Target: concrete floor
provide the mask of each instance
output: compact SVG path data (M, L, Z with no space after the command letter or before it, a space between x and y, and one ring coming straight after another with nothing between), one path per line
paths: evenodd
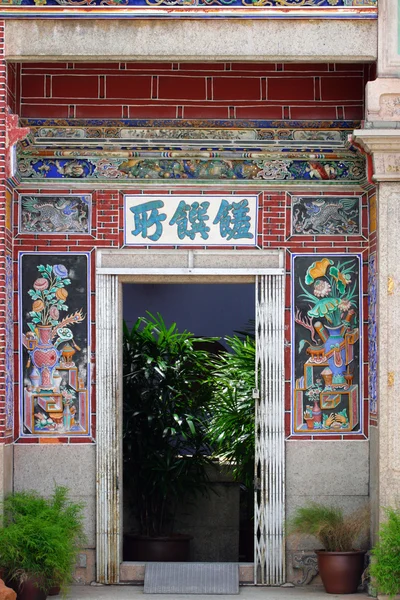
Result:
M142 586L131 586L127 585L111 586L93 585L95 586L73 586L67 597L68 600L138 600L146 598L150 600L163 600L175 598L178 600L232 600L236 596L228 595L172 595L144 594ZM305 587L278 588L264 587L245 586L240 588L239 599L244 600L330 600L347 598L357 600L364 600L370 597L366 594L362 593L343 596L343 595L326 594L321 588Z

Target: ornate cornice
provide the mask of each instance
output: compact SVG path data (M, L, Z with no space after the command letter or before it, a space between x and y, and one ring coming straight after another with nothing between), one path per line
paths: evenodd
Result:
M229 180L248 184L269 181L286 186L292 184L329 185L340 183L360 186L365 180L365 159L348 142L348 134L355 122L315 121L239 121L220 120L202 121L148 120L106 121L24 120L22 124L29 126L31 133L18 147L18 170L22 181L48 181L63 180L130 183L134 180L159 183L168 180L183 184L195 181L209 183Z

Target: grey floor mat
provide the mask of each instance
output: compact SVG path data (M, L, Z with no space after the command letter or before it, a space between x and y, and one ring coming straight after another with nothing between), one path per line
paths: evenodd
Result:
M160 563L153 562L146 563L144 585L144 593L151 594L239 594L239 568L237 563Z

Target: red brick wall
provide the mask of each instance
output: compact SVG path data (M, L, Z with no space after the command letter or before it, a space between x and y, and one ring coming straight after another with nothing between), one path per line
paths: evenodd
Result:
M337 253L363 253L363 285L364 323L367 323L367 299L368 219L367 194L363 195L362 222L362 235L358 237L344 237L312 236L290 237L290 196L283 191L265 191L260 194L259 234L258 241L259 246L266 249L282 248L287 250L286 270L287 274L285 323L286 323L286 341L290 344L290 319L293 302L291 297L290 272L290 253L332 252ZM94 239L89 236L75 235L52 235L50 240L45 236L18 234L18 227L14 224L14 257L17 261L18 251L72 251L85 252L101 247L121 247L123 243L123 194L117 190L100 190L93 193L92 232ZM285 347L285 369L286 391L285 409L286 413L286 434L290 435L290 346ZM368 433L368 380L367 365L365 362L363 379L364 417L364 432ZM94 256L92 257L92 360L95 364L95 329L94 325L95 311ZM206 194L225 193L227 188L208 190L180 188L174 190L170 193L202 193ZM72 192L68 188L55 190L45 189L24 189L24 193L31 194L39 191L48 193L65 194ZM95 430L95 369L92 374L92 425ZM144 191L132 189L124 193L144 194L149 193L168 194L168 190L151 189ZM335 435L312 435L301 439L341 439L341 434ZM18 203L16 198L14 205L14 223L18 224ZM367 330L365 326L364 331L364 360L367 356ZM64 442L83 442L81 438L60 438ZM346 435L346 439L364 439L362 435ZM254 194L254 190L239 189L236 193L241 194L248 192ZM17 310L18 296L16 291L15 298L15 310ZM19 355L16 351L16 369ZM88 193L87 188L80 193ZM73 193L81 192L74 188ZM335 195L333 190L328 193Z
M9 65L10 92L8 101L22 117L42 118L209 118L310 119L362 119L363 113L365 83L374 77L374 65L356 64L330 64L218 63L208 64L184 63L26 63Z
M6 275L6 252L10 253L12 248L11 234L8 224L8 218L10 203L10 197L7 189L5 177L6 171L5 149L6 145L6 131L7 71L5 58L4 37L4 33L5 25L4 21L0 21L0 438L0 442L9 441L10 432L6 432L5 416L6 394L6 368L5 351L7 326ZM9 328L12 330L12 323L8 323Z

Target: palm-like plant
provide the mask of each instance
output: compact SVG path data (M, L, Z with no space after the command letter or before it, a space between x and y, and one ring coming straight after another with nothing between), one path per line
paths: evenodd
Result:
M178 503L188 496L207 491L208 484L207 468L211 461L209 449L206 443L206 422L208 418L208 407L211 397L211 386L207 380L208 372L208 352L196 348L196 343L210 341L195 336L187 331L179 332L175 323L168 328L159 313L156 317L147 312L147 317L140 317L130 331L124 323L124 423L123 427L124 463L124 481L140 526L140 534L150 536L169 535L172 531L174 514Z
M251 489L253 485L254 473L254 451L255 441L254 418L255 405L252 393L255 383L255 342L252 337L226 336L226 340L233 352L222 353L210 359L212 367L210 380L214 393L210 408L209 438L215 455L231 465L235 479L243 483Z

